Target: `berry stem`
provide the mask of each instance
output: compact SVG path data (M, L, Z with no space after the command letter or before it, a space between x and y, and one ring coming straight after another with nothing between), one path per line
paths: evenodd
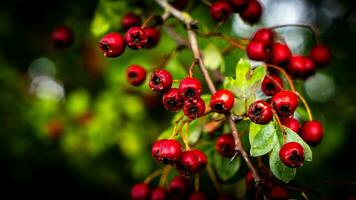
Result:
M141 27L142 29L146 28L149 23L155 18L155 15L150 15L144 22Z
M201 0L202 2L203 3L208 6L210 7L211 6L211 2L207 0Z
M209 37L216 37L224 40L230 44L232 46L239 49L244 50L246 49L245 39L242 41L239 40L232 37L227 36L222 34L223 33L217 32L210 32L208 33L200 33L198 34L202 37L208 38Z
M168 177L169 171L170 171L172 167L169 165L168 165L164 167L162 173L162 175L160 179L159 186L162 187L166 184L167 180L167 175Z
M296 90L294 84L292 80L285 70L282 68L278 66L271 64L266 64L267 67L275 69L281 72L285 77L286 78L291 90L294 92L296 92Z
M275 84L277 85L279 89L283 90L283 88L274 78L267 74L266 76Z
M180 121L183 119L184 115L183 115L180 117L175 121L174 122L174 126L172 136L171 134L170 139L174 137L175 136L177 132L177 128Z
M282 125L280 120L279 117L273 109L273 114L277 122L277 123L279 126L283 135L283 143L286 143L286 136L285 131L283 125Z
M199 62L198 61L197 59L194 59L190 67L189 68L189 77L193 77L193 70L194 66L197 66L195 65Z
M321 43L320 36L320 30L315 26L311 24L282 24L284 25L279 25L270 27L270 29L275 29L287 27L297 27L306 28L310 30L313 34L318 45L319 44Z
M195 177L194 182L195 180L194 185L194 189L197 193L199 191L200 179L200 174L195 174Z
M221 189L220 185L217 180L216 176L211 166L209 164L207 167L207 170L209 177L211 180L217 192L220 193Z
M158 169L160 170L157 170L148 176L144 181L144 183L148 185L152 180L160 175L161 175L163 170L162 169Z
M309 121L312 121L313 119L313 117L309 106L307 102L303 96L298 92L296 92L296 93L300 99L303 103L305 107L308 114Z

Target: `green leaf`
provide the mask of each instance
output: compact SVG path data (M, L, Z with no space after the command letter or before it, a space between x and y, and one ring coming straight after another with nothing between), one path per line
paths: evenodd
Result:
M92 20L91 29L90 27L91 33L95 36L100 36L106 33L110 30L111 26L110 22L107 19L102 13L97 13L94 17L93 22Z
M172 135L173 131L173 126L172 126L168 128L159 135L157 139L159 140L160 139L166 139L170 137Z
M261 129L253 139L252 139L250 152L251 156L257 157L265 154L271 151L275 145L278 141L278 137L276 134L276 132L275 127L273 123L269 123L268 125Z
M286 142L296 142L303 146L305 157L305 161L312 161L312 153L311 149L307 143L305 143L303 139L296 133L287 127L284 126L284 127L286 134Z
M215 154L214 164L217 175L219 176L221 180L226 181L231 178L236 174L239 169L241 165L241 157L238 157L232 161L231 160L231 159L223 157L216 153Z
M205 120L197 119L195 120L193 120L189 125L189 131L188 140L189 144L193 145L194 144L198 141L202 133L203 129L203 125ZM203 124L202 122L203 120ZM185 126L187 126L186 124Z
M209 164L213 164L214 162L214 156L216 151L215 148L215 143L213 142L202 141L204 142L200 142L196 145L195 149L196 148L204 152L207 157L208 161Z
M290 168L283 164L280 159L279 157L280 145L279 143L276 143L275 147L274 147L270 156L269 163L271 170L274 176L280 180L286 183L287 183L295 177L296 173L296 169L294 168Z
M203 54L204 58L203 59L208 69L212 70L216 70L220 67L224 72L225 64L221 51L213 44L211 43L203 50Z

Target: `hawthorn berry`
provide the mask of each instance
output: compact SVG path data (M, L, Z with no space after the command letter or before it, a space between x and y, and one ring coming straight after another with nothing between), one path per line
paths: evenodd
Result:
M181 145L178 141L171 139L162 139L155 142L152 147L152 157L157 161L166 165L171 165L178 161L179 160L182 153L181 149Z
M271 49L268 54L268 62L275 65L280 66L284 66L288 64L292 56L292 54L289 48L286 44L278 43L274 43L276 44L273 44Z
M305 142L312 146L316 146L320 143L322 139L324 134L324 130L322 125L319 121L313 120L314 121L309 121L304 123L300 131L300 135Z
M132 27L139 26L141 26L142 22L142 20L140 16L141 15L139 15L132 13L127 13L127 14L123 16L121 23L121 24L123 31L126 31Z
M156 187L158 188L155 188L151 191L150 200L164 200L168 199L168 197L167 193L165 189L161 187Z
M296 78L306 79L307 78L315 73L315 64L313 60L309 57L303 56L293 56L291 59L289 64L287 70L289 74Z
M125 34L125 41L128 46L129 47L134 50L138 50L144 48L147 44L148 39L145 32L141 27L135 26L136 27L131 27Z
M281 118L281 121L282 125L286 126L287 127L296 133L299 133L300 128L300 124L298 120L292 117L290 118Z
M268 96L272 96L278 92L283 90L283 85L284 85L282 80L279 75L271 74L267 74L269 75L265 76L263 81L262 82L261 88L262 92Z
M99 43L99 47L103 53L105 57L115 57L119 56L124 52L126 44L125 46L124 38L118 33L114 32L111 33L109 33L102 37L102 38Z
M147 184L143 183L137 183L132 187L130 195L131 200L148 200L150 196L150 189Z
M304 150L302 146L299 143L295 142L288 142L282 146L279 152L279 156L281 161L287 166L291 168L294 168L303 166L304 162Z
M146 77L146 71L142 66L138 65L132 65L130 66L129 66L126 72L126 78L129 83L134 86L138 86L142 84L145 81Z
M168 0L169 3L174 7L179 10L181 10L185 9L188 3L188 0Z
M298 106L298 96L294 93L290 91L284 90L277 93L272 97L271 102L272 107L273 107L278 115L279 116L283 118L287 118L293 115L295 113L294 112Z
M210 102L210 106L214 112L223 113L229 112L232 108L234 104L234 94L228 90L224 89L220 89L212 95Z
M220 136L217 139L215 147L216 151L222 156L225 157L230 158L234 156L236 152L235 147L235 141L232 135L233 134L224 134Z
M207 157L206 156L202 151L198 150L189 150L182 153L180 161L176 164L176 168L181 175L189 176L193 174L200 173L201 170L205 169L208 163Z
M263 42L257 41L252 40L247 46L247 49L246 49L248 57L253 60L261 61L265 61L267 57L267 53L265 44Z
M260 2L256 0L250 0L248 3L246 8L240 13L240 17L246 22L250 24L254 24L258 22L260 19L262 15L262 6Z
M239 13L245 9L249 1L250 0L228 0L232 9L233 12L235 13Z
M191 184L188 178L181 176L177 176L173 178L169 185L168 190L169 196L173 198L171 199L182 199L188 195L191 192L192 188Z
M150 87L152 91L159 92L164 92L170 90L173 82L173 78L171 74L171 73L166 70L162 69L156 69L152 74L149 83L149 87Z
M247 114L248 116L251 121L257 124L265 124L269 123L272 119L273 118L273 114L271 106L266 102L262 100L258 100L256 101L250 105Z
M143 29L147 37L147 43L145 47L146 48L152 48L156 46L157 46L158 43L160 39L160 31L157 29L153 27L148 27Z
M190 195L189 200L207 200L207 198L205 194L201 192L197 192L199 191L195 192L194 193Z
M324 46L326 45L318 44L320 45L316 45L311 49L310 56L311 58L315 63L318 67L323 67L329 64L331 59L331 53L328 47Z
M53 30L52 34L51 35L51 40L55 48L60 49L64 49L69 47L73 44L74 38L74 34L71 28L67 26L60 26Z
M266 28L261 28L256 32L252 38L253 41L257 41L263 43L265 47L271 47L273 45L274 39L274 31L273 33L272 29Z
M248 171L245 176L245 180L246 188L252 190L250 189L254 189L255 185L254 179L252 171Z
M289 191L285 188L280 185L277 184L273 184L269 190L268 196L270 199L277 200L285 200L289 199Z
M214 20L219 21L224 21L228 19L231 15L232 14L232 10L229 3L226 1L222 0L218 0L218 1L212 3L210 7L210 13Z
M199 96L198 98L190 100L188 100L184 101L183 107L183 111L185 115L191 119L195 119L200 117L201 116L205 113L205 103Z
M181 80L179 87L179 92L184 101L188 100L195 99L201 96L202 92L202 86L201 82L197 79L192 77L188 77Z
M170 90L163 94L162 102L166 110L174 112L180 111L178 110L182 109L183 105L184 102L179 93L179 89L175 88L171 88Z

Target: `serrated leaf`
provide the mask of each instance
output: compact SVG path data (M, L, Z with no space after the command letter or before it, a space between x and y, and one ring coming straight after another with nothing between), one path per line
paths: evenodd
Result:
M217 175L219 176L222 181L226 181L231 178L236 174L239 169L241 165L241 157L239 157L231 161L231 159L223 157L216 153L215 154L214 164Z
M268 123L270 124L266 126L260 130L257 134L252 140L250 152L251 156L257 157L265 154L271 151L275 145L278 141L278 137L276 134L276 132L275 127L273 123Z
M286 134L286 142L296 142L303 146L303 150L304 148L305 161L312 161L312 153L311 149L307 143L305 143L303 139L296 133L287 127L284 126L284 127Z
M280 145L279 143L276 143L275 147L274 147L270 156L269 162L270 168L274 176L280 180L286 183L287 183L295 177L296 173L296 168L290 168L283 164L281 161L279 157Z
M214 44L210 43L210 44L206 46L206 47L203 51L203 58L204 62L208 69L212 70L216 70L220 67L222 69L226 68L225 67L225 63L222 55L221 52Z

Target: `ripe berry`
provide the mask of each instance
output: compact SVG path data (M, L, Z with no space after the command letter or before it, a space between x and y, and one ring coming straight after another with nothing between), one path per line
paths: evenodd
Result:
M281 121L282 125L283 125L294 131L295 133L299 133L300 128L300 124L299 121L294 118L281 118Z
M252 24L257 23L260 19L262 15L262 7L259 1L255 0L250 0L245 10L240 13L240 17L246 22Z
M141 17L138 15L133 13L129 13L125 15L122 19L121 24L123 31L126 31L132 27L139 26L141 26L142 22Z
M233 134L224 134L220 136L217 139L215 147L217 152L222 156L225 157L230 158L234 156L236 151L235 148L235 141L232 135Z
M219 0L220 1L213 2L210 7L210 13L214 20L219 21L224 21L228 19L231 15L232 14L232 10L228 2L227 1Z
M224 113L229 112L232 108L234 104L234 94L228 90L224 89L220 89L222 90L219 90L212 95L210 103L210 107L211 107L213 111L220 113Z
M171 139L163 139L155 142L152 147L152 157L157 161L166 165L171 165L178 161L182 153L181 149L181 145L178 141Z
M131 27L125 34L125 41L126 43L131 49L136 50L144 48L146 46L148 39L146 35L144 30L140 27L136 27Z
M204 114L205 112L205 102L199 97L196 99L190 100L186 100L183 105L183 110L184 114L190 118L190 119L194 119L198 118Z
M205 169L208 163L207 157L206 156L202 151L198 150L189 150L184 152L183 152L180 160L177 164L176 167L179 173L186 176L190 176L190 175L198 173L202 170Z
M287 70L289 74L296 78L306 79L307 78L315 73L315 64L313 60L309 57L303 56L293 56L291 59Z
M177 88L172 88L164 94L162 100L162 102L166 110L167 109L169 111L176 112L180 110L183 106L183 100L181 97Z
M266 76L265 76L263 81L261 87L262 92L268 96L272 96L278 92L282 90L283 90L283 82L279 75L270 74Z
M316 45L311 49L310 56L318 67L323 67L329 64L329 63L331 59L331 53L328 47L324 46L326 45L318 44L320 45Z
M186 101L186 100L195 99L201 96L202 92L202 87L201 82L197 79L192 77L188 77L181 80L179 87L179 92L182 98Z
M55 48L59 49L63 49L67 48L72 45L72 44L74 40L74 36L73 32L71 28L67 26L60 26L53 30L51 37L52 42Z
M304 160L304 150L302 146L299 143L295 142L288 142L281 147L279 154L280 160L287 166L291 168L294 168L303 166Z
M156 46L157 46L158 43L160 39L160 31L158 29L151 27L147 27L149 28L145 28L144 31L147 37L147 43L145 47L148 48L152 48Z
M261 42L252 40L247 46L247 54L250 59L260 61L265 61L267 57L266 48L266 46Z
M255 185L253 174L251 171L248 171L245 176L245 180L246 188L249 189L254 189Z
M113 32L111 33L109 33L102 38L99 43L99 47L103 53L105 57L115 57L119 56L124 52L125 48L125 43L123 38L119 33Z
M274 34L272 30L267 28L261 28L255 33L252 39L253 41L257 41L262 43L266 46L264 47L271 47L274 41Z
M151 191L150 200L164 200L168 199L168 196L165 189L161 187L157 187L159 188L156 188Z
M230 5L234 13L239 13L245 9L247 5L249 0L229 0Z
M312 146L316 146L320 143L322 139L324 134L324 130L322 125L319 121L313 120L314 121L309 121L304 123L302 126L300 133L300 135L305 142Z
M150 87L152 91L159 92L164 92L170 90L171 87L173 82L173 78L171 74L171 73L166 70L162 69L158 69L152 73L149 83L149 87Z
M289 199L289 191L285 188L277 184L273 184L270 189L268 195L269 198L275 200L285 200Z
M268 58L269 63L279 66L284 66L288 64L292 56L292 54L289 48L286 44L279 43L275 43L274 45L273 43L271 50L269 51Z
M147 184L143 183L137 183L132 187L130 195L131 199L132 200L148 200L150 195L150 189Z
M271 106L266 102L262 100L258 100L256 101L250 105L247 114L248 116L251 121L257 124L265 124L269 123L272 119L273 118L273 114Z
M182 199L189 194L192 189L191 183L190 183L189 179L186 178L181 176L177 176L173 178L168 188L168 191L171 198L172 196L172 199Z
M283 118L291 117L298 106L298 96L294 93L290 91L285 90L277 93L272 97L271 102L272 107L273 107L278 115L279 116Z
M132 65L128 67L126 74L127 81L132 85L134 86L138 86L142 84L145 81L146 77L146 70L142 67L138 65Z
M179 10L181 10L185 9L188 3L188 0L168 0L169 3L174 7Z
M205 196L202 192L194 192L194 193L190 195L189 200L207 200L206 194Z

